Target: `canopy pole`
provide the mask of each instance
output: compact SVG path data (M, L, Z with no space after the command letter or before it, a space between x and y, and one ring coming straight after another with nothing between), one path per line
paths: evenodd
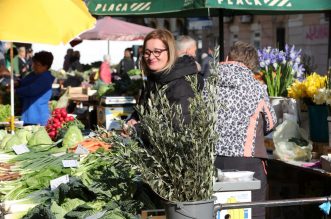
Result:
M331 72L331 11L328 11L329 25L329 32L328 37L329 35L328 42L328 72L330 72L331 74L330 70Z
M224 61L224 26L223 21L224 13L223 9L219 9L219 49L220 47L219 54L219 61Z
M109 46L110 48L110 43L108 39L107 41L107 54L110 55L110 49Z
M11 43L10 50L10 60L11 66L10 89L10 100L11 114L9 123L10 127L11 134L14 134L14 128L15 130L14 123L14 89L14 65L13 60L14 58L13 43Z

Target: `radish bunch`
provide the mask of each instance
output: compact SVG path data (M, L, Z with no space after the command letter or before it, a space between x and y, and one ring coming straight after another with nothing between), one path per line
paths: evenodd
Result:
M52 140L55 140L57 136L59 129L62 128L63 124L70 121L74 121L74 117L72 116L68 116L67 112L65 108L56 108L52 113L52 115L50 119L48 121L46 127L48 134Z

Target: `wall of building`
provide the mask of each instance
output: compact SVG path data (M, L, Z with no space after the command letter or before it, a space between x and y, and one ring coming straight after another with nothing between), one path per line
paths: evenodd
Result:
M321 74L325 74L328 68L328 62L327 58L328 54L329 22L325 14L321 13L319 14L276 15L267 15L241 16L228 17L224 18L224 39L225 55L234 41L240 40L254 44L258 48L262 48L268 46L277 47L282 46L282 37L284 44L294 45L306 54L312 57L313 62L317 66L316 71ZM212 26L202 26L201 29L189 29L189 25L190 19L178 18L151 18L145 19L145 23L150 26L159 27L165 27L165 24L173 32L175 36L182 34L187 34L195 38L199 43L199 55L203 52L207 52L209 48L213 48L219 44L219 17L209 18L212 22ZM178 25L179 21L183 26L178 31Z

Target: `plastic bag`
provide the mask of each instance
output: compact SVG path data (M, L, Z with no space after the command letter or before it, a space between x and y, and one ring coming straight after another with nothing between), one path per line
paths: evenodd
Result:
M291 120L286 120L277 127L273 135L273 140L275 147L274 155L278 158L285 161L293 160L298 161L307 161L311 160L312 155L311 154L313 148L312 143L308 138L307 133L297 125L297 123ZM303 140L303 142L307 142L307 146L299 145L291 140L294 139Z

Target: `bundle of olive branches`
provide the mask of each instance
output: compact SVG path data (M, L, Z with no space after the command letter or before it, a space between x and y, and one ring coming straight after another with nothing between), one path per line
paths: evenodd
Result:
M140 173L142 179L159 195L166 200L183 202L184 201L191 201L206 200L211 198L213 193L214 157L214 152L215 146L218 136L216 132L217 109L216 104L216 77L218 66L218 50L216 50L214 58L211 64L211 74L205 82L203 91L198 89L196 75L187 78L191 85L195 95L190 101L189 109L190 121L185 123L181 117L182 110L180 105L170 105L165 95L165 88L159 90L148 99L147 106L138 106L137 110L140 116L140 127L144 136L143 142L137 135L138 142L122 147L121 159Z

